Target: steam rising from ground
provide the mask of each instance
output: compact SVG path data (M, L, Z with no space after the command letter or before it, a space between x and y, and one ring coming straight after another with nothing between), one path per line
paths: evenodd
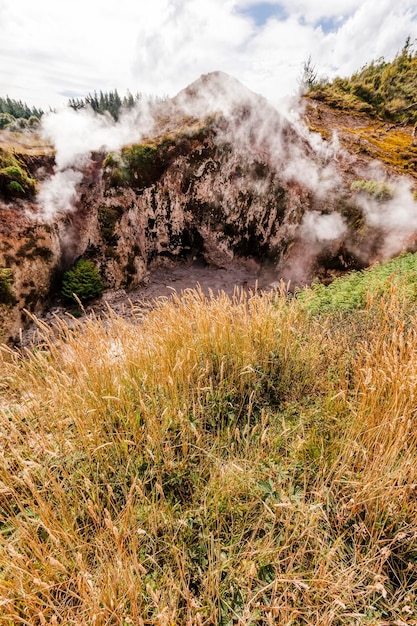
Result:
M64 170L57 169L52 177L41 185L38 195L38 200L42 208L42 218L49 222L52 221L57 213L65 213L73 208L77 199L77 186L81 181L83 176L81 172L73 168L69 168Z
M246 157L266 164L281 180L298 184L314 197L314 210L308 211L300 220L294 237L303 244L296 246L298 257L289 273L294 275L298 281L322 251L349 236L349 228L344 218L335 210L343 185L339 160L343 155L336 134L330 142L326 142L317 134L310 133L302 121L297 111L287 112L287 117L281 114L264 98L248 90L236 80L220 71L200 78L173 98L155 107L146 100L139 101L135 109L123 113L117 123L109 116L96 114L88 109L77 111L68 108L43 116L43 132L54 144L56 151L56 166L54 175L41 186L39 197L44 220L53 220L57 214L74 210L77 199L77 189L90 158L90 152L102 149L113 151L156 133L167 132L181 119L193 119L202 122L215 114L220 114L216 127L218 144L230 143ZM382 255L388 257L401 251L412 233L417 231L417 206L412 194L411 185L405 179L392 180L393 194L382 201L363 193L352 194L353 201L362 209L366 225L372 229L379 229L383 236Z
M54 175L41 185L38 197L42 212L42 218L48 221L53 220L57 213L73 211L77 198L77 186L81 181L83 177L82 171L88 164L91 152L103 149L109 151L115 150L126 144L140 140L144 134L151 132L153 121L149 100L142 100L132 110L124 111L117 122L109 115L98 115L93 110L88 108L76 111L69 107L45 115L42 119L42 132L46 139L52 142L56 150Z
M412 235L417 233L417 204L414 198L411 182L406 179L397 178L385 183L390 191L389 197L384 200L380 200L365 193L358 193L358 203L363 211L367 226L372 229L379 229L383 234L383 243L380 254L381 258L385 260L401 252L408 244Z
M314 211L312 212L307 212L304 216L301 225L301 231L303 239L309 241L313 244L320 244L334 240L339 238L347 232L347 226L344 219L339 213L321 214L318 212Z

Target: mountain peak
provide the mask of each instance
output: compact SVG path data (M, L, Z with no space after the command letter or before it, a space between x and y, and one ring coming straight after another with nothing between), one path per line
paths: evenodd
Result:
M179 92L172 100L175 106L179 106L183 109L190 109L192 113L199 115L203 115L207 113L220 112L225 113L229 112L238 105L245 103L265 101L263 97L253 92L232 76L222 71L215 71L202 75L184 89Z

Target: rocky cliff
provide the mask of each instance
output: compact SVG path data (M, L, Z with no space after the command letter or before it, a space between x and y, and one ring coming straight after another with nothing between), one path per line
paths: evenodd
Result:
M300 115L289 121L264 100L224 74L216 73L202 77L173 99L153 107L152 120L138 142L111 151L103 147L58 167L59 155L50 151L37 155L22 149L15 154L22 168L38 183L38 193L31 198L4 198L0 207L0 267L11 271L12 282L3 295L0 312L5 340L15 338L26 319L25 309L39 314L59 287L63 274L80 256L95 261L108 288L132 288L143 281L152 267L164 262L197 258L214 267L226 267L235 259L255 259L257 263L269 265L276 280L283 278L300 284L316 276L329 277L335 272L364 266L375 259L414 245L414 203L410 181L398 181L381 165L375 166L373 158L341 148L335 135L310 131ZM62 200L55 202L56 210L45 212L43 192L55 180L55 194L50 203L53 209L57 191ZM317 105L311 102L304 119L319 132ZM390 226L389 220L398 208L406 225L400 228Z

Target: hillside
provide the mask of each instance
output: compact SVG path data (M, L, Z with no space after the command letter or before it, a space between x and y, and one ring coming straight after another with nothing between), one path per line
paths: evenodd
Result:
M415 135L417 120L417 53L408 39L401 51L390 63L383 58L371 62L349 78L337 78L331 82L315 79L310 81L307 96L310 103L307 107L307 118L312 128L329 138L329 131L336 130L343 145L351 152L380 160L398 172L405 173L415 178L417 174L417 142Z
M337 78L333 81L319 80L312 78L308 81L309 92L317 99L324 101L331 105L336 109L360 112L392 122L406 125L415 124L417 120L417 83L416 79L417 59L417 54L409 37L401 51L390 63L383 58L369 62L359 71L347 78ZM312 68L308 69L308 63L304 71L312 73Z

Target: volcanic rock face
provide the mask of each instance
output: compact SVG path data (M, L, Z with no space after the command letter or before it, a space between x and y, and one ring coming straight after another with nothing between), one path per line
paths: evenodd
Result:
M286 120L262 98L251 93L234 80L220 73L201 78L155 112L155 123L151 135L138 146L125 147L117 154L107 155L100 170L95 167L87 182L82 182L79 189L78 211L84 211L83 224L90 217L88 246L92 255L99 259L108 284L113 287L136 285L142 279L150 264L164 258L200 257L210 265L225 266L235 257L252 257L277 264L284 258L287 247L294 239L304 214L310 210L322 213L325 194L327 211L334 209L329 188L338 176L331 147L318 154L290 123ZM77 255L84 253L77 245Z
M336 145L309 136L304 127L292 125L262 98L247 90L235 80L219 72L201 78L173 99L156 106L152 113L153 121L141 143L108 153L105 149L92 152L73 168L72 190L62 187L62 197L69 198L67 210L58 201L56 213L45 215L40 204L20 202L1 206L0 267L11 268L13 276L12 298L2 304L4 338L14 338L25 319L24 308L37 313L44 307L49 295L57 289L63 273L80 256L95 260L109 288L133 287L142 282L151 267L167 260L199 258L216 267L225 267L235 258L252 258L275 267L276 277L305 282L318 272L317 258L323 268L351 268L366 264L378 248L381 234L376 229L372 238L363 221L363 211L350 190L351 181L356 177L354 159L339 151ZM54 167L52 155L40 168L36 160L29 164L45 186ZM59 180L66 181L64 169Z

